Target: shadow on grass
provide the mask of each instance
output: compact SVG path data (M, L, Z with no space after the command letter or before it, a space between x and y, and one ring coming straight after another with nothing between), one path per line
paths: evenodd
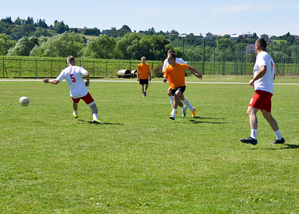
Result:
M105 122L99 123L95 123L91 121L87 121L80 119L78 121L91 124L98 125L123 125L125 124L117 123L111 123Z
M203 121L195 120L195 119L208 120L223 120L226 118L217 118L203 117L195 116L194 119L193 119L190 120L188 120L194 124L206 123L213 124L224 124L227 122L213 122Z
M275 148L251 148L251 150L258 150L256 149L265 150L274 150L289 149L299 149L299 145L293 144L281 144L279 147Z

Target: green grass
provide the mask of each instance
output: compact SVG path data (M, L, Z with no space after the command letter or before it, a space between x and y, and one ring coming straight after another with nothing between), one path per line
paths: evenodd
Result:
M299 84L276 84L273 99L272 113L279 125L286 142L283 146L269 144L276 138L273 132L259 111L258 145L254 146L240 143L239 139L250 135L248 116L246 112L248 103L254 91L248 84L229 84L225 83L236 81L234 75L229 79L220 79L224 76L204 76L203 81L223 81L223 84L205 84L188 83L185 95L198 110L196 118L192 118L189 110L185 119L181 118L180 109L175 121L168 119L171 109L166 92L168 84L161 83L162 79L154 79L149 88L146 99L142 97L138 82L96 82L92 80L89 89L99 108L99 119L105 124L101 125L91 124L91 109L83 102L79 102L79 119L73 119L68 87L65 81L56 85L45 84L41 81L1 81L0 124L0 213L297 213L299 209L298 189L299 151L297 123L299 119L298 95ZM26 108L18 104L18 99L22 96L29 96L31 103ZM281 78L280 82L296 83L294 79ZM250 76L244 77L236 82L249 82ZM187 81L196 81L188 76Z

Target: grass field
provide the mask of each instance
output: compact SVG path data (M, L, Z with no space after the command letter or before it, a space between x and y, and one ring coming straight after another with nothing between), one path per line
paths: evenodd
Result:
M189 110L185 119L181 117L180 109L175 121L168 119L171 108L166 92L169 83L162 83L162 79L155 78L149 87L146 98L142 97L139 83L122 80L115 82L102 81L96 82L92 80L88 89L98 105L101 125L92 124L91 110L83 101L79 103L79 119L73 118L67 83L63 82L58 85L45 84L41 81L0 81L1 92L0 115L0 213L299 213L299 185L298 180L299 162L298 109L299 92L298 77L278 77L273 98L272 112L280 127L282 134L286 141L285 145L274 145L270 144L275 138L274 133L259 112L258 144L255 146L243 144L238 139L250 136L249 120L246 112L253 90L248 84L237 84L237 82L247 83L251 76L204 76L203 81L211 82L216 81L223 83L187 83L185 95L193 106L198 109L196 118L192 118ZM22 96L29 96L31 103L26 108L18 104L18 99ZM196 79L187 77L186 82L200 82ZM226 82L236 82L231 85ZM287 82L293 84L281 84Z

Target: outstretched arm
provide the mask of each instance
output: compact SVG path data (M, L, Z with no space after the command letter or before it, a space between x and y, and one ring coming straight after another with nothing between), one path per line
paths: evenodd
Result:
M193 67L191 66L190 65L188 70L190 70L197 78L202 79L202 75Z
M57 84L61 81L55 80L57 79L50 80L47 78L46 78L43 80L45 84L46 83Z
M84 75L86 79L86 81L85 85L88 86L89 86L90 78L89 74L87 71Z

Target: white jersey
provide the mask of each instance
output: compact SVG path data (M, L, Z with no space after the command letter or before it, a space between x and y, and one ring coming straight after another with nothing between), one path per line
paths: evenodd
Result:
M187 62L180 58L176 58L175 62L179 64L187 64ZM163 68L162 71L163 73L167 65L169 65L168 61L166 58L163 64Z
M275 70L274 62L272 58L267 52L263 51L256 56L256 61L253 70L253 76L255 77L257 74L261 66L266 66L266 72L264 76L254 82L254 89L256 90L260 90L269 92L273 94L274 93L273 78L274 80Z
M56 80L61 81L65 78L67 82L70 89L70 96L74 98L78 98L83 97L88 94L88 90L82 77L82 75L86 74L87 72L84 68L76 66L71 66L73 67L68 67L64 69L56 79Z

